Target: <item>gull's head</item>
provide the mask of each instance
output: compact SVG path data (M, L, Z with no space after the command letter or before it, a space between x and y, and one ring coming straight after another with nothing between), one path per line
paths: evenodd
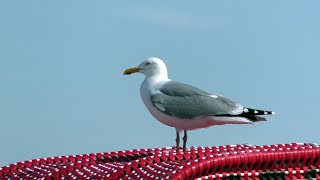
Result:
M145 60L140 64L137 67L129 68L124 71L124 75L128 75L139 72L143 74L147 77L156 76L160 76L166 78L167 78L167 69L165 63L160 59L155 57L151 57Z

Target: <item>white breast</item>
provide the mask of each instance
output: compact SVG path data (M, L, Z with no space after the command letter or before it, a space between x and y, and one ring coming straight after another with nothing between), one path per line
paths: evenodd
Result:
M153 79L149 78L144 80L140 88L140 95L145 105L150 113L159 121L164 124L172 127L176 127L177 119L173 117L167 115L163 113L159 110L153 105L151 100L151 96L159 92L159 87L160 89L161 85L171 80L164 80L155 82Z

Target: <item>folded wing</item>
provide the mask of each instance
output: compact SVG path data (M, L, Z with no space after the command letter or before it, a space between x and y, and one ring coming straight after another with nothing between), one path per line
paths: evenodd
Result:
M156 108L166 114L174 117L186 119L194 119L202 117L214 116L223 115L238 115L243 113L243 106L228 99L224 97L210 94L202 90L190 85L177 82L171 81L162 86L159 91L151 97L151 101Z

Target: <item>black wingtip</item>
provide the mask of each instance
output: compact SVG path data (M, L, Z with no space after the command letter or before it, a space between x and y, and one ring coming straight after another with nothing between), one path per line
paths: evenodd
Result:
M244 108L243 110L243 114L254 115L272 115L276 113L272 111L267 111L255 109L249 108Z

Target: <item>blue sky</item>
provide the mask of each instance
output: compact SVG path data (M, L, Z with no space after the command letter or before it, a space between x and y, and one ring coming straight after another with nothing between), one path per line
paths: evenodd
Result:
M47 1L0 1L0 8L0 131L1 142L0 155L0 166L19 161L43 157L122 150L137 148L162 147L175 145L175 133L174 129L161 124L148 113L139 96L139 89L144 75L123 76L123 72L126 68L138 65L144 59L151 56L162 58L167 64L170 78L197 86L209 92L221 94L249 107L272 110L278 114L269 117L269 121L250 125L235 125L219 126L189 132L189 146L206 146L247 143L256 144L269 144L299 142L319 142L320 132L320 120L318 116L320 97L319 71L320 63L320 22L319 1L295 1L291 0L277 1L204 1L200 3L163 1L159 2L139 1L71 1Z

